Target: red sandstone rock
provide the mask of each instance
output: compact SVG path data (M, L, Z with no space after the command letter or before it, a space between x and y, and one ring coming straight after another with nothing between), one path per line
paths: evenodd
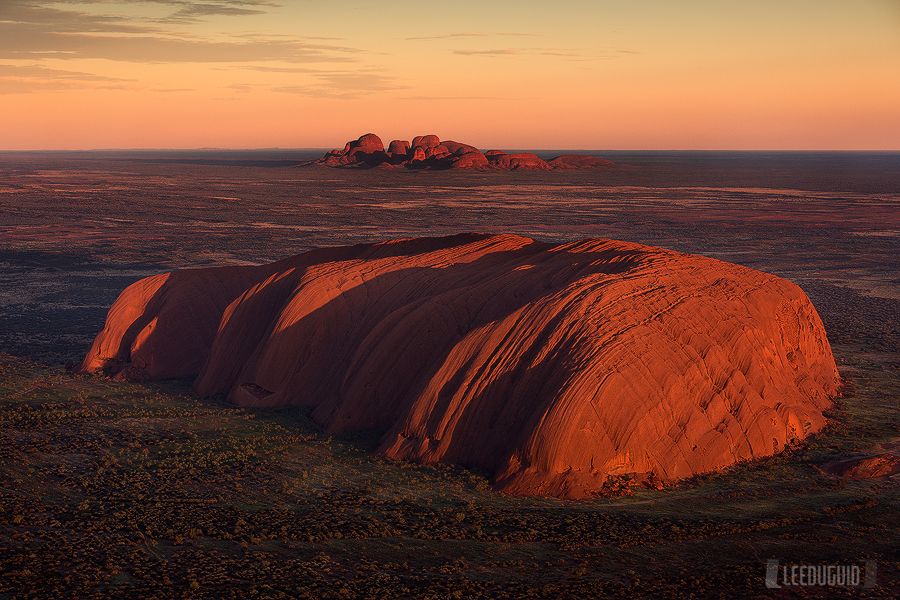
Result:
M481 152L478 149L470 145L457 142L451 140L441 142L448 150L452 154L459 156L474 152Z
M376 134L368 133L360 137L357 141L350 144L350 154L362 152L365 153L384 152L384 146L381 139Z
M426 160L426 152L424 148L420 147L415 147L410 150L411 154L409 163L417 162L421 162Z
M313 164L319 164L330 167L337 167L346 166L346 163L343 161L341 156L337 156L330 153L321 158Z
M388 153L394 155L407 155L409 151L410 147L410 142L406 140L392 140L389 145Z
M491 150L483 154L474 146L450 140L442 142L436 135L415 136L411 144L404 140L393 140L385 152L381 139L374 134L367 134L347 143L343 150L332 150L315 163L332 167L378 167L405 166L411 168L484 168L485 159L492 167L502 169L537 169L541 170L601 168L614 166L612 162L598 157L585 155L561 155L548 162L531 153L510 154L497 150Z
M488 160L479 150L475 150L454 157L450 164L451 168L457 169L476 168L485 168L489 166Z
M609 475L650 474L657 480L675 479L772 454L825 426L823 414L840 383L822 323L806 295L795 284L766 273L715 260L626 242L591 240L552 245L513 235L462 235L317 250L262 267L230 267L179 271L142 280L123 291L84 362L83 370L119 373L130 378L196 377L195 390L202 395L225 393L234 404L257 407L304 405L328 432L377 431L381 437L379 452L392 458L461 464L488 472L499 488L512 493L581 498L601 490Z
M110 310L105 328L97 338L83 366L86 370L115 372L132 379L176 378L194 376L203 365L209 347L216 334L222 312L234 297L256 281L263 270L255 268L227 267L218 270L204 269L178 271L145 278L126 288ZM181 331L185 337L172 346L171 341L180 336ZM207 290L198 295L196 290Z
M870 479L893 476L900 473L900 456L892 452L886 452L879 454L835 461L825 464L822 470L829 474L846 479Z
M329 166L356 166L360 165L375 166L387 160L382 141L377 135L370 133L362 136L355 141L351 141L346 144L343 151L333 149L317 162Z
M556 169L584 169L611 168L615 166L613 162L596 156L588 155L561 155L548 161L551 168Z
M516 170L520 169L543 170L550 170L551 168L548 163L534 154L530 153L519 153L517 154L493 154L488 157L492 166L504 169Z
M450 153L449 149L443 144L438 145L433 147L429 147L425 149L425 154L427 158L438 160L448 157Z
M425 149L430 148L434 148L440 144L440 140L438 136L434 135L425 135L423 136L418 136L414 137L412 144L412 148L421 148Z

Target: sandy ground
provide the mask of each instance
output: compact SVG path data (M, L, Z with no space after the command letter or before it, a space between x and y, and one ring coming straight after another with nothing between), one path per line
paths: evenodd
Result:
M855 342L896 350L900 268L900 158L872 160L855 169L844 165L845 188L865 191L794 189L793 185L808 183L817 170L826 182L842 169L811 159L794 159L776 170L763 159L638 158L613 172L502 173L348 171L323 168L296 168L267 157L213 159L206 156L143 156L17 154L0 156L0 351L58 362L81 356L119 290L138 277L171 268L268 262L316 246L354 243L403 236L437 235L465 231L512 232L554 241L588 237L617 238L714 256L788 277L803 287L820 310L834 342Z

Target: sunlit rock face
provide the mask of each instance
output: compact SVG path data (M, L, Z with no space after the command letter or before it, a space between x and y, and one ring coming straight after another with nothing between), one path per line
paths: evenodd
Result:
M597 493L610 476L631 475L669 481L771 454L821 429L840 382L825 332L815 309L799 287L773 275L713 259L603 238L552 245L516 235L469 235L397 240L377 244L319 249L264 266L183 270L142 279L121 292L82 367L134 379L192 378L198 395L224 394L232 403L247 407L304 406L328 433L367 432L380 436L379 452L394 459L461 464L488 474L499 490L517 494L581 498Z
M348 141L343 150L333 150L325 155L319 162L329 166L351 166L360 165L375 166L388 160L388 155L385 151L382 140L376 134L368 133L353 141Z
M450 163L450 167L457 169L485 168L489 166L488 160L480 151L472 151L457 155L454 156Z
M546 161L532 153L517 153L511 154L498 150L491 150L485 153L471 145L449 140L441 141L437 135L416 136L411 143L405 140L392 140L386 152L380 137L370 133L348 142L343 149L336 149L327 153L314 163L331 167L358 168L370 168L390 165L416 169L496 169L509 170L606 169L616 167L611 161L590 155L562 155Z
M892 451L869 455L860 455L848 458L834 460L824 464L821 469L824 473L838 477L844 480L863 479L875 479L896 476L900 471L900 455Z

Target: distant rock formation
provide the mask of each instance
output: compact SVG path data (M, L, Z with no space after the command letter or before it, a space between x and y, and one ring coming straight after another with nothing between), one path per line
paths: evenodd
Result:
M630 243L596 239L553 245L518 236L466 234L442 238L396 240L377 244L318 249L268 265L183 270L142 279L122 292L84 361L82 369L136 379L193 378L198 395L225 394L232 403L247 407L304 406L329 433L372 431L380 437L379 453L391 458L464 465L487 473L499 488L510 493L578 498L593 495L617 475L669 481L771 454L821 429L840 380L820 318L801 288L776 276L717 260Z
M390 142L388 152L392 156L400 156L405 157L408 155L410 147L410 142L406 140L394 140Z
M462 169L473 168L485 168L490 166L488 159L478 150L457 155L453 158L450 164L451 168L458 168Z
M377 135L369 133L362 136L354 141L347 142L343 150L333 150L324 156L321 162L329 166L349 166L362 165L375 166L386 161L388 157L381 140Z
M426 135L422 136L417 136L413 138L412 147L417 148L422 147L420 148L427 149L434 148L440 145L440 138L436 135Z
M490 150L484 153L473 146L451 140L441 141L437 135L415 136L411 144L405 140L392 140L386 152L380 138L374 134L368 133L356 140L348 142L342 150L336 148L314 163L332 167L368 168L390 165L402 166L413 169L485 169L492 168L508 170L528 169L535 170L612 168L616 165L608 160L588 155L563 155L546 161L534 154L528 153L509 154L499 150Z
M575 169L598 168L611 168L615 166L614 162L592 155L569 154L567 155L561 155L548 161L548 165L554 169Z
M515 170L521 169L544 170L552 170L548 162L531 153L527 153L509 154L501 152L490 154L490 164L502 169Z

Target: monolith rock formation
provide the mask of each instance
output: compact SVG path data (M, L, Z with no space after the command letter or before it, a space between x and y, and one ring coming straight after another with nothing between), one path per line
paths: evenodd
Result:
M84 361L82 369L136 379L194 378L195 392L204 396L221 394L243 407L302 406L329 433L365 432L380 439L378 451L390 458L459 464L486 473L500 490L518 494L580 498L592 495L619 476L668 481L772 454L822 428L840 381L823 325L802 289L779 277L714 259L602 238L553 245L514 235L463 234L451 237L395 240L376 244L318 249L267 265L180 270L143 279L123 290Z
M405 140L392 140L385 151L384 144L376 134L368 133L355 140L348 141L342 149L336 149L326 153L321 159L306 164L318 164L331 167L364 168L399 166L411 169L470 169L537 170L608 169L616 167L613 162L593 155L561 155L547 161L531 153L508 153L498 150L483 152L474 146L450 140L443 141L436 135L415 136L411 143Z

